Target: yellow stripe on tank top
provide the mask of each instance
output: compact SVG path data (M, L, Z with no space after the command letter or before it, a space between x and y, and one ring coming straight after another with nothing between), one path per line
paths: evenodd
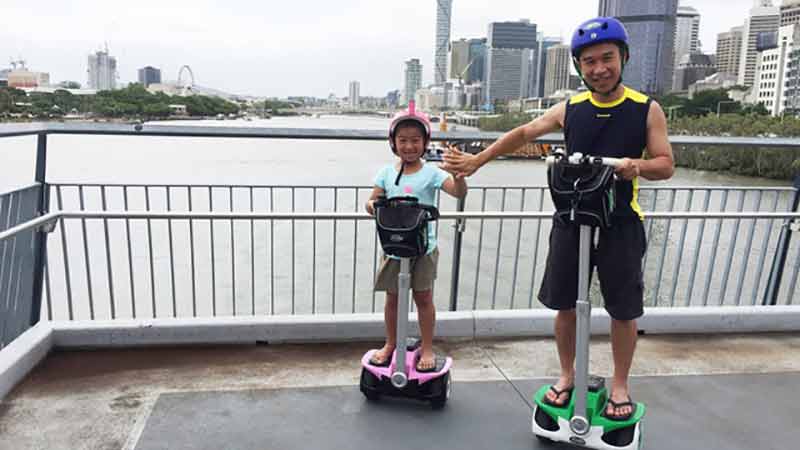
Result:
M633 178L632 183L632 199L630 203L631 208L639 217L641 221L644 221L644 215L640 206L638 202L639 186L639 176ZM644 159L646 151L644 148L641 158Z

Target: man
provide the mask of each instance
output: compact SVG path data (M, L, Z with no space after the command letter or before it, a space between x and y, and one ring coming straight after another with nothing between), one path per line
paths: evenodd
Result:
M622 84L622 72L629 57L627 32L618 20L608 17L599 17L582 23L573 34L571 45L573 62L588 90L554 106L542 116L507 133L483 152L473 155L451 150L444 156L446 170L468 176L497 156L508 153L545 134L563 129L567 151L622 159L622 164L616 168L616 208L612 217L613 227L599 234L598 245L592 259L597 268L606 309L611 317L611 341L614 366L610 399L604 414L610 419L625 420L633 414L635 406L629 395L628 378L637 339L636 319L643 314L643 278L641 262L646 246L641 209L638 204L638 177L655 180L671 178L674 168L672 150L668 141L666 119L662 109L656 102ZM577 294L577 227L555 221L551 233L547 265L538 298L546 306L557 311L554 328L561 369L560 377L547 393L545 400L556 406L568 404L574 385L574 370L576 323L575 305Z

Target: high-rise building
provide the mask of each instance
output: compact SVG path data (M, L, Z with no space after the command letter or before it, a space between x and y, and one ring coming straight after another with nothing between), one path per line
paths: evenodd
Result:
M743 36L743 27L732 27L728 32L718 33L717 38L716 63L718 72L734 75L738 77L739 65Z
M536 48L538 40L537 31L537 26L529 21L524 19L516 22L494 22L489 24L488 31L488 43L489 48L524 49L531 49Z
M742 48L740 53L740 57L738 77L738 84L751 87L754 83L758 60L757 42L759 34L764 33L773 33L777 31L780 23L780 11L778 7L774 7L771 0L755 0L753 9L751 8L749 17L745 21L743 29L743 35Z
M360 83L357 81L351 81L349 84L349 90L348 103L350 108L354 109L358 109L360 105Z
M400 90L392 90L387 93L386 98L386 102L387 106L391 109L396 109L400 102Z
M497 22L489 24L487 45L486 74L485 79L486 87L484 92L487 103L493 104L497 100L506 101L512 99L524 98L530 96L531 80L532 73L535 73L535 63L533 59L538 46L536 26L525 19L517 22Z
M152 84L156 84L161 83L161 73L160 69L149 66L147 66L138 70L138 82L145 87L147 87Z
M547 50L546 57L547 63L545 73L545 80L543 97L550 97L557 91L570 88L570 69L572 62L570 46L559 44L550 46Z
M90 89L103 90L112 90L116 88L116 81L118 77L117 68L117 62L116 58L110 55L107 46L104 50L100 50L88 56L88 67L87 71L88 79L88 86Z
M800 113L800 38L796 33L793 40L798 45L793 45L791 51L788 51L786 80L785 85L786 89L785 98L785 111L790 112L796 116Z
M465 72L468 68L469 60L469 54L470 44L465 38L451 43L450 49L449 68L448 72L451 79L456 79L461 78L466 75Z
M469 39L469 56L470 64L464 83L469 84L485 81L485 71L487 52L487 38L481 38L479 39Z
M777 39L761 47L761 51L758 55L758 68L756 76L756 98L759 103L763 104L772 115L781 115L786 108L795 111L800 107L800 96L798 96L796 71L797 67L797 51L800 46L800 24L791 24L780 27L776 35Z
M536 60L536 66L535 71L532 75L531 80L530 97L540 97L544 96L545 77L547 62L547 51L551 46L562 44L562 39L559 37L546 37L540 33L538 35L538 45L535 58Z
M415 58L405 62L404 81L404 103L414 99L416 91L422 87L422 66L418 58Z
M458 41L453 41L451 45L448 74L450 79L461 79L462 84L468 84L483 80L487 48L486 44L487 40L485 37L480 39L461 39Z
M45 87L50 85L50 73L30 71L25 68L11 70L7 75L7 86L17 88L26 88Z
M674 55L674 67L677 68L684 55L696 53L700 51L699 33L700 18L700 14L695 8L688 6L679 6L677 11L675 32Z
M677 0L599 0L599 16L614 16L622 22L629 34L630 60L625 66L624 75L625 85L647 93L662 93L671 86L674 60L673 54L677 11Z
M447 80L447 63L448 45L450 41L450 32L452 5L452 0L436 0L437 4L436 29L436 40L434 70L435 85L441 85Z
M800 0L783 0L783 1L780 7L780 26L790 25L791 24L800 23Z
M697 81L705 79L716 72L716 68L711 56L698 52L693 53L688 53L683 56L675 70L675 75L672 88L673 91L688 91L689 86Z

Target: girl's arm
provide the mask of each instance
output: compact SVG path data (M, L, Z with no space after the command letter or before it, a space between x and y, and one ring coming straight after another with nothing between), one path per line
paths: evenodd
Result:
M464 177L460 174L455 174L457 175L452 175L447 178L442 185L442 190L443 190L452 196L458 198L463 198L466 196L468 188Z
M385 193L384 189L377 187L374 187L369 199L368 200L365 205L366 212L367 212L371 215L375 215L374 207L374 203L377 198Z

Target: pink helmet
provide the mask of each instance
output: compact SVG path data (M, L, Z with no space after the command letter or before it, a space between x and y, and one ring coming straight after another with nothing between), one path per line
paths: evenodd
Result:
M395 155L397 152L394 139L397 127L402 123L408 121L412 121L421 125L424 130L424 147L427 147L431 137L431 132L430 121L427 115L421 112L417 112L415 108L415 103L412 99L409 103L407 110L396 114L391 123L389 131L389 136L390 146Z

